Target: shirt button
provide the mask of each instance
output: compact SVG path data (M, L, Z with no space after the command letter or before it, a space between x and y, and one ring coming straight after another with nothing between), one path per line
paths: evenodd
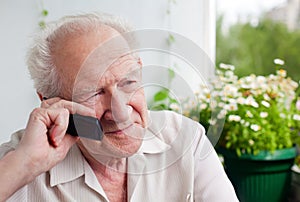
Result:
M190 192L186 197L186 201L190 201L191 197L191 196Z

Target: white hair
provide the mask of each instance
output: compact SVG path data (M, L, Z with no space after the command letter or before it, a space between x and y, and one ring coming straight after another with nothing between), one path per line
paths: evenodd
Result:
M56 40L62 38L67 35L72 34L84 34L92 30L98 30L98 28L104 24L114 29L120 33L124 33L132 31L132 26L126 21L120 17L102 13L92 13L90 14L84 14L73 16L68 16L64 17L57 21L47 24L45 28L34 38L34 45L29 49L27 63L28 68L36 90L44 96L49 98L59 96L61 92L62 87L62 79L58 72L57 68L55 66L51 53L51 48L55 43Z

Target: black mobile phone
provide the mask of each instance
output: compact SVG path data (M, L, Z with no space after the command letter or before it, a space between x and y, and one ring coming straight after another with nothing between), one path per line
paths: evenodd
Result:
M103 133L100 122L98 119L93 117L80 115L78 114L70 114L69 119L69 124L66 132L71 135L74 136L78 136L83 138L87 138L101 141L103 137Z

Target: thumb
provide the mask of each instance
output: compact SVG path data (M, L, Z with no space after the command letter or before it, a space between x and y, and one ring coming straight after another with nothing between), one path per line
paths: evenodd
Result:
M74 137L70 135L66 134L61 141L59 145L58 145L50 151L52 151L54 153L55 157L55 163L54 165L63 160L66 156L71 147L75 144L78 139L79 141L79 137Z
M50 117L53 121L54 123L49 131L49 135L51 144L56 147L59 145L65 135L68 123L68 119L69 115L68 111L66 109L62 110L56 109L47 110L50 112L48 112Z
M66 134L63 138L60 144L64 146L64 150L65 148L67 152L80 138L79 137L75 137L68 134Z

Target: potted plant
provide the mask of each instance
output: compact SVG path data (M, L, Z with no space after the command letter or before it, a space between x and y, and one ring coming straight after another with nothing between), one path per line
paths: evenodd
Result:
M207 131L221 123L223 129L216 149L224 156L224 164L226 171L234 186L241 201L281 201L285 199L288 192L290 181L290 169L293 164L296 153L295 145L300 142L300 112L297 108L297 99L296 90L299 84L287 76L287 72L283 68L284 62L279 59L275 59L276 73L265 76L258 76L253 74L239 78L235 75L233 66L224 64L220 64L216 71L216 77L207 86L201 86L201 90L197 95L197 104L188 102L183 105L183 114L198 121L205 126ZM218 112L212 115L214 110Z

